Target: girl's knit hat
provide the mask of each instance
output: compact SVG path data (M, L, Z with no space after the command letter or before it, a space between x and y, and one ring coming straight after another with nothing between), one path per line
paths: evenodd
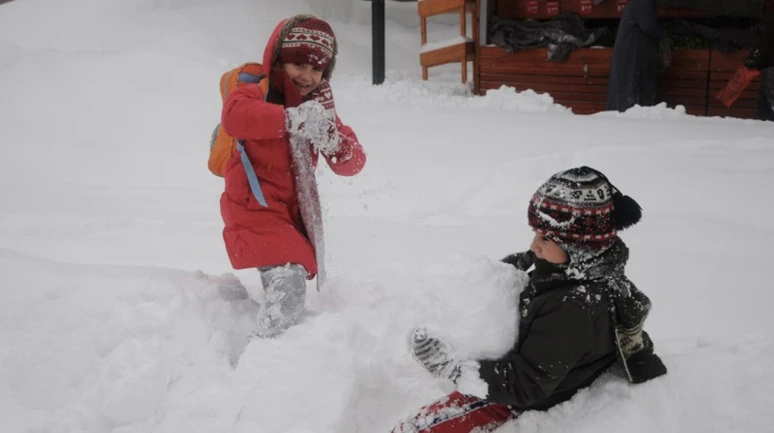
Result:
M288 63L311 64L325 71L332 62L336 53L336 44L335 35L330 25L323 20L312 16L300 15L290 19L281 33L278 46L279 52L278 59L280 63Z

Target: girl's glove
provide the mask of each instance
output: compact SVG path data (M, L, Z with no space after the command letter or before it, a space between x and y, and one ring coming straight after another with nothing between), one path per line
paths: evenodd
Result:
M310 100L296 107L286 109L287 130L291 135L300 136L309 140L315 150L330 155L334 154L338 150L339 144L339 135L336 126L335 112L325 109L324 106L315 100Z

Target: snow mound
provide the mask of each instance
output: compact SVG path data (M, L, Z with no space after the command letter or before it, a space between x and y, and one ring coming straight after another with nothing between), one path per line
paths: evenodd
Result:
M423 81L411 75L389 70L384 84L374 87L367 76L359 75L340 75L333 79L337 94L343 94L344 98L356 100L377 100L395 102L415 106L451 107L481 109L530 112L572 113L570 109L554 102L550 95L543 93L539 94L530 89L520 91L508 86L490 90L484 96L473 96L470 86L445 82Z
M112 429L126 433L150 431L279 431L350 432L365 423L387 429L399 414L443 394L442 385L411 359L406 340L413 327L426 324L446 336L463 356L496 356L505 352L516 338L517 300L526 276L508 265L481 258L459 256L455 261L429 268L414 283L403 280L368 284L342 279L330 282L331 289L319 294L310 289L310 317L277 340L250 339L258 307L233 275L209 276L202 273L135 267L72 265L41 261L3 250L0 268L9 287L24 288L4 294L5 313L0 320L0 360L4 367L0 382L0 400L4 409L20 415L4 417L8 431L100 432Z

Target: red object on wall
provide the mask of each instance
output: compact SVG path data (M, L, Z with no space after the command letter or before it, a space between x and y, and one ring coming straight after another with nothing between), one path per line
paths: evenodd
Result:
M721 90L716 96L717 99L721 100L726 108L730 108L741 95L744 90L749 86L753 78L757 77L761 73L757 70L751 70L741 65L739 65L735 73L729 81L724 89Z
M580 14L583 15L589 15L593 14L594 10L593 0L580 0Z
M547 1L546 6L548 15L554 16L560 14L560 5L558 0Z
M526 3L526 9L527 15L534 16L540 15L539 14L539 5L538 0L528 0Z
M620 15L621 15L628 4L630 0L617 0L616 5L616 10L619 16Z

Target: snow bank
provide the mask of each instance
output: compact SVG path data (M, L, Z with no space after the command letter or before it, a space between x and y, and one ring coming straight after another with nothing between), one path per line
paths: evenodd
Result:
M340 280L319 296L310 291L313 316L278 340L248 339L258 310L239 281L228 275L213 277L201 273L147 268L67 265L36 260L3 250L0 266L6 285L17 289L4 293L0 360L4 366L2 381L3 421L13 432L33 430L95 432L107 431L298 431L333 432L352 431L365 423L386 429L395 416L442 392L434 379L411 359L406 348L411 328L426 324L453 341L461 354L472 356L496 356L505 352L515 339L517 297L525 277L507 265L469 257L428 269L417 282L401 280L368 283Z
M374 87L368 78L360 76L340 76L335 78L336 92L344 94L342 99L398 102L410 107L448 107L533 112L572 113L570 109L555 103L549 94L539 94L529 89L518 91L512 87L503 86L499 89L489 90L485 96L474 96L469 86L461 84L453 84L446 81L424 81L413 75L392 71L387 74L385 83Z

